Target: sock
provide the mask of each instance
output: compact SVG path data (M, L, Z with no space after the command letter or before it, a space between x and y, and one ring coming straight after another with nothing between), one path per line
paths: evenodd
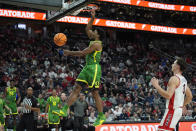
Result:
M5 124L4 129L6 131L7 131L7 126Z
M16 131L16 126L14 126L13 131Z

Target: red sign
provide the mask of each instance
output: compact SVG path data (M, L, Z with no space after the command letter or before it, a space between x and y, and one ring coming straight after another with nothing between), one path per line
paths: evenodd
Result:
M32 19L41 20L45 20L46 18L46 14L44 13L33 12L25 11L12 10L4 9L0 9L0 16L8 17L17 18Z
M165 4L161 3L153 2L138 0L98 0L101 1L116 3L131 5L144 7L151 8L161 9L166 10L181 11L192 12L196 12L196 6L191 6L179 5Z
M180 122L179 125L179 131L196 131L196 122Z
M95 19L93 25L100 26L110 27L119 28L130 29L147 31L158 32L175 34L194 35L196 35L196 29L181 28L171 27L166 26L154 25L138 23L129 22L112 20L102 19ZM4 17L21 18L27 19L42 20L46 20L46 14L44 13L35 12L21 11L16 10L0 9L0 16ZM66 16L57 21L58 22L62 22L80 24L87 24L90 19L91 18L84 17L70 16Z
M159 123L139 123L137 124L106 124L99 126L97 126L95 131L157 131Z
M100 19L95 19L93 25L100 26L110 27L119 28L129 29L140 30L148 31L159 32L165 33L178 34L195 35L196 35L196 29L179 28L163 26L155 25L145 24L129 22L119 21L112 20ZM57 21L60 22L74 23L79 24L87 24L90 19L91 18L81 17L70 16L66 16Z

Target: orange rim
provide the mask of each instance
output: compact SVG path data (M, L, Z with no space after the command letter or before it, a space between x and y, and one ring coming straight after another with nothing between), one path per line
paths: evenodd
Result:
M89 12L93 10L98 10L100 8L95 4L91 4L87 5L82 11L81 9L82 12L87 11Z

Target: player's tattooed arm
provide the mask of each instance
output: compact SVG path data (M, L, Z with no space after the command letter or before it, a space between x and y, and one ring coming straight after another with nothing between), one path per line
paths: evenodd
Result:
M168 83L168 86L167 91L161 88L161 86L159 85L158 78L157 80L154 76L151 80L151 83L156 89L161 96L167 99L169 99L173 96L175 89L178 85L180 81L179 80L176 76L172 76L174 77L171 77Z
M98 51L102 50L101 44L97 43L95 43L93 44L87 48L83 49L85 50L79 51L74 51L64 50L64 55L67 56L71 55L72 56L84 56L88 54L92 53L92 52L97 50Z
M93 11L91 12L91 16L92 16L85 29L88 36L90 39L92 36L92 27L95 17L95 11Z

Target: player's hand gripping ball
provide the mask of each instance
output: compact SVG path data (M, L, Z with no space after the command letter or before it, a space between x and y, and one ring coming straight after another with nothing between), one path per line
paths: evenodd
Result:
M57 33L54 37L54 43L58 46L62 46L66 44L67 40L67 38L65 34L61 33Z

